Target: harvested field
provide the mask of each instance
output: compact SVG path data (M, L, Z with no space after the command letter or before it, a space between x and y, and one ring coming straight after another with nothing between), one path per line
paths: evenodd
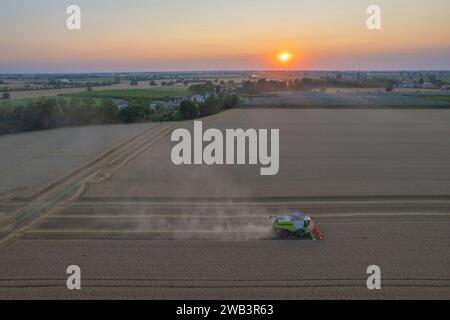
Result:
M142 130L136 140L130 141L93 165L87 166L69 179L64 179L44 195L36 197L18 189L16 195L30 196L22 204L38 204L43 208L40 212L24 211L36 215L32 224L18 224L12 239L0 246L0 298L61 298L238 299L343 299L356 298L379 299L450 299L449 253L450 187L449 110L232 110L204 120L204 128L280 128L280 175L272 177L260 177L258 168L253 166L223 167L187 166L176 167L170 163L171 142L169 133L176 127ZM325 241L279 241L270 236L269 215L287 213L296 208L312 214L325 235ZM19 134L8 144L11 157L27 159L40 156L31 141L22 146L18 143L30 134ZM84 280L82 292L69 292L65 286L65 267L75 263L81 266ZM366 288L366 267L374 263L382 268L382 290L373 293ZM10 171L11 181L29 183L33 181L20 174L23 166L14 167L2 153L2 169ZM52 136L40 136L37 141L48 141L39 148L42 155L49 154L58 143ZM81 145L68 145L66 151L78 154L96 146L101 150L105 145L100 139L80 149ZM17 202L5 202L1 210L10 213L17 209ZM37 182L50 174L41 169L36 175ZM76 132L66 135L62 129L60 136L68 140ZM190 128L191 122L173 124Z
M401 110L271 110L244 110L238 115L220 121L206 122L204 128L213 127L223 130L227 128L280 128L280 173L275 176L259 176L259 166L176 166L171 163L171 149L173 145L168 137L129 163L111 178L90 188L86 193L85 197L119 197L142 198L167 197L204 198L319 197L364 196L394 196L449 195L450 185L450 149L448 144L450 135L450 110Z
M134 125L111 125L64 128L0 136L0 147L2 151L0 159L0 173L2 177L0 184L0 196L8 198L12 196L28 197L38 190L60 178L93 159L105 151L124 140L140 133L155 124L138 124Z

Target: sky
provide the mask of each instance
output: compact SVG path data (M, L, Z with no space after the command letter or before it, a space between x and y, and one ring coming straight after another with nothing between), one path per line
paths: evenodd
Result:
M0 0L0 73L93 72L219 70L421 70L450 69L450 1L442 0L225 0ZM382 30L368 30L366 8L374 4L381 8ZM68 5L78 5L81 9L81 30L71 31L66 28ZM281 52L291 53L291 59L284 64L276 58Z

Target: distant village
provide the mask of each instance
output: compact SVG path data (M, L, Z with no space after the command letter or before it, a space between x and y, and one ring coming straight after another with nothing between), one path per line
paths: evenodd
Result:
M194 93L189 97L182 96L170 98L160 99L155 99L148 102L148 106L152 111L165 110L174 110L180 106L181 102L187 99L191 101L196 103L201 104L206 102L208 98L213 97L217 97L229 95L237 95L242 88L242 84L237 84L237 85L233 82L226 83L221 81L220 83L212 85L210 90L206 92L200 93ZM128 107L129 103L126 99L113 99L114 102L119 109L119 110ZM206 84L208 84L213 82L207 82Z
M400 88L423 89L446 90L450 90L450 83L440 79L439 74L437 76L436 71L430 73L426 72L404 71L399 71L398 73L390 72L382 73L384 72L362 72L356 71L354 72L325 72L320 77L321 79L326 80L332 79L345 81L346 80L352 81L376 79L391 79L396 82L394 87ZM442 78L445 76L445 71L438 72Z

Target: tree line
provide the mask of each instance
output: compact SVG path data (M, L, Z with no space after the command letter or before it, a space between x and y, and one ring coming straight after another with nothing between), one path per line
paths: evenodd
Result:
M320 79L304 78L302 79L298 79L286 81L261 79L254 81L249 80L243 81L242 85L241 92L247 94L259 94L272 91L310 91L315 89L336 88L378 88L383 87L390 92L399 81L384 79L372 79L352 80Z
M24 104L17 105L7 102L0 106L0 134L39 130L61 127L97 124L115 123L119 121L119 111L115 104L110 100L106 99L98 103L91 99L83 99L73 98L69 100L61 98L42 98L30 101Z
M203 103L194 102L188 99L182 101L179 107L169 108L160 107L152 110L147 99L131 99L127 105L119 108L113 100L109 99L96 100L88 98L42 98L22 104L14 104L9 101L4 102L0 107L0 134L4 134L48 129L61 127L121 123L131 123L149 121L176 121L192 119L218 113L224 110L239 106L239 99L237 95L218 97L210 97Z
M218 96L211 96L207 98L204 102L200 103L187 99L181 102L179 110L179 113L182 120L187 120L213 115L229 109L235 108L240 106L240 97L236 94L230 94L232 95Z
M101 87L110 86L120 83L116 81L100 81L92 82L94 81L86 82L72 82L68 83L59 81L48 81L50 82L35 85L27 84L22 87L15 87L17 88L6 86L0 87L0 92L11 92L30 91L60 89L83 88Z

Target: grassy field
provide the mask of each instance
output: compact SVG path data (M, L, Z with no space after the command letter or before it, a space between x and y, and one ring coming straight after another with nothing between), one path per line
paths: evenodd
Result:
M35 100L35 98L22 98L20 99L12 99L8 100L0 99L0 106L2 106L6 104L9 104L13 106L25 104L30 101Z
M450 104L450 95L424 95L420 97L426 99L431 100L437 102L447 103Z
M122 99L143 98L154 99L170 97L188 96L189 94L188 89L181 87L174 87L168 88L154 87L156 88L142 89L126 89L112 90L96 91L88 92L86 91L77 93L65 94L64 96L76 97L87 98L113 98Z
M77 95L86 92L86 88L65 88L63 89L56 89L34 90L11 92L11 100L30 98L51 97L63 95L71 95L69 94ZM111 86L95 87L93 89L94 92L104 91L121 90L134 90L138 89L159 90L188 90L184 87L179 86L175 87L149 87L148 81L140 81L137 85L131 86L129 82L123 82Z
M450 95L440 92L422 94L413 92L407 93L403 93L398 90L394 92L387 92L380 89L370 90L343 89L341 90L328 90L324 92L281 92L253 97L248 97L244 101L244 106L251 107L277 107L312 108L396 108L450 108Z
M13 106L24 105L30 102L32 102L41 99L60 99L69 100L74 97L64 96L46 96L48 97L34 98L22 98L18 99L4 100L0 99L0 106L2 106L8 103L9 104ZM98 103L103 100L99 98L93 98L93 100L97 103Z

